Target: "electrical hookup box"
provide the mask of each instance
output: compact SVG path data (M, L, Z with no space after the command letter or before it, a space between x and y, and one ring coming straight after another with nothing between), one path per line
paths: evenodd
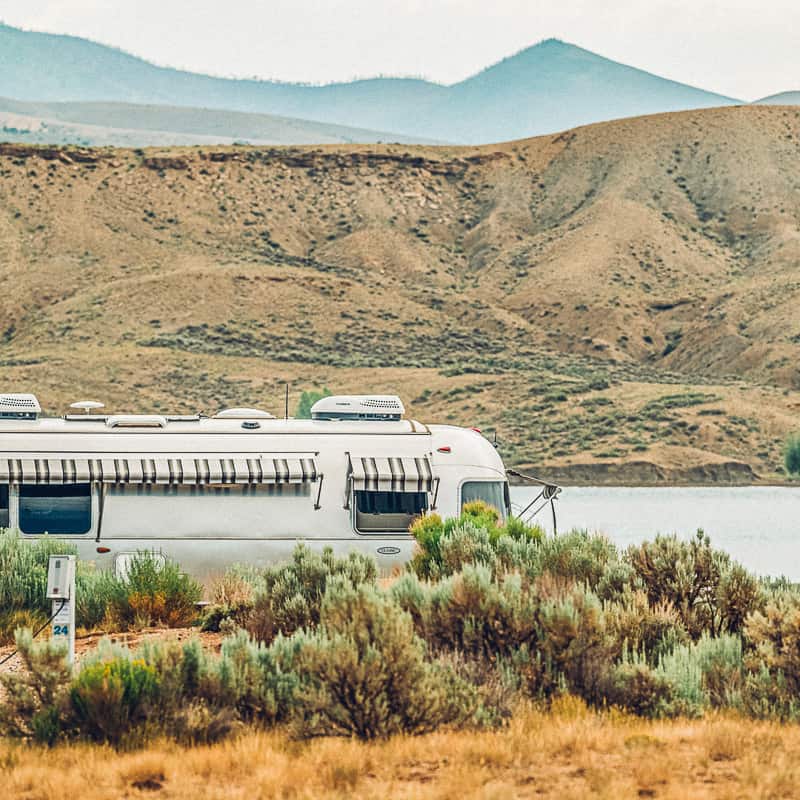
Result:
M49 561L47 587L47 599L52 600L51 637L56 642L63 642L67 647L67 658L70 665L74 664L75 638L75 579L76 557L72 555L68 556L51 555Z

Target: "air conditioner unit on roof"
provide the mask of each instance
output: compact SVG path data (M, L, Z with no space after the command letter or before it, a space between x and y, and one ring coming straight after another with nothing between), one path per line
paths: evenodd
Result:
M400 420L406 411L399 397L387 395L371 395L369 396L333 396L322 398L313 405L311 411L312 419L323 420L374 420L387 421Z
M42 410L36 397L32 394L23 394L9 393L7 394L0 394L0 419L16 419L33 420L37 419Z

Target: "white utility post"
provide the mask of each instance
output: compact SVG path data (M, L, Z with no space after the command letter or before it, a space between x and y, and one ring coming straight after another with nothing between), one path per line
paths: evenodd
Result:
M67 644L67 658L70 665L74 665L75 641L75 575L76 559L74 555L65 556L51 555L49 561L47 588L47 598L52 600L52 639L57 642L63 642Z

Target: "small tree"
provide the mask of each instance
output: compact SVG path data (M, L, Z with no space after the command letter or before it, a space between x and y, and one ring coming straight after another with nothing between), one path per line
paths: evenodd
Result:
M784 448L784 463L787 473L791 475L800 475L800 434L796 434L789 437Z
M323 388L322 392L316 391L304 391L301 396L295 415L296 419L311 419L311 408L316 402L325 397L331 396L331 391L327 388Z

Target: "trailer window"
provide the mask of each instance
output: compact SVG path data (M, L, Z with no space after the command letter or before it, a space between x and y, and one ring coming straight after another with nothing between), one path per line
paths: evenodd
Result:
M91 499L91 488L89 484L64 485L22 485L19 490L19 527L24 534L41 534L45 533L61 535L70 534L75 535L87 533L91 527L92 506Z
M7 528L9 524L9 489L8 485L0 485L0 528Z
M461 495L461 506L476 500L481 500L497 509L504 520L508 515L510 506L510 500L507 481L469 481L462 484Z
M428 509L428 496L426 492L355 491L356 528L360 533L406 532L415 517Z

